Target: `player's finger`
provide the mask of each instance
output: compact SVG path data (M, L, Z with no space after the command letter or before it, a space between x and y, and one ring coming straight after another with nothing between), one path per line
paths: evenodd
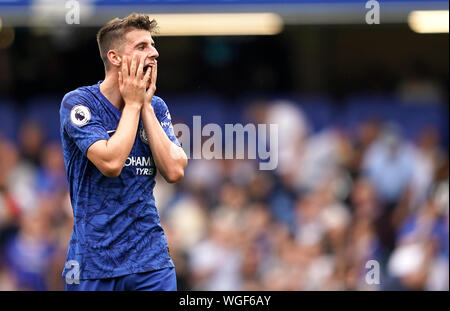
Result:
M147 84L151 76L152 67L151 67L149 68L148 68L143 78L143 80L147 86Z
M143 70L144 64L144 60L145 58L140 55L139 58L139 64L136 75L141 79L142 79L144 75Z
M119 70L118 75L119 86L121 86L123 83L123 79L122 74Z
M155 64L152 66L151 81L152 84L156 85L157 75L157 60L155 60Z
M132 77L136 76L137 63L137 59L138 55L134 54L136 55L133 55L130 69L130 76Z
M129 76L127 75L129 75L128 66L127 57L124 55L122 59L122 74L121 72L122 78Z

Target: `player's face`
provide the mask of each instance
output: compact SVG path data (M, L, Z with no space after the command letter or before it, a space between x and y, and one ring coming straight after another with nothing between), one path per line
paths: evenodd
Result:
M148 70L155 64L155 60L159 55L159 54L155 47L155 44L151 36L149 31L143 30L133 30L126 33L126 40L125 47L122 54L127 56L127 58L131 60L134 55L137 55L142 57L144 61L144 73Z

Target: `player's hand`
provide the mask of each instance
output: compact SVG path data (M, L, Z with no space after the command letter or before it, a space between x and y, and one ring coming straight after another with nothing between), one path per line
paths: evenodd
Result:
M123 99L124 99L125 105L135 106L136 108L140 109L146 101L148 96L146 92L146 88L148 84L150 78L151 70L147 70L144 76L143 68L144 64L144 57L138 56L140 55L135 55L132 57L130 67L128 64L128 57L124 55L122 61L122 67L120 72L119 70L119 89Z
M154 63L154 65L149 70L148 69L146 75L148 72L148 71L151 71L150 84L146 92L147 102L150 103L151 103L152 98L156 90L157 71L157 61L155 58Z

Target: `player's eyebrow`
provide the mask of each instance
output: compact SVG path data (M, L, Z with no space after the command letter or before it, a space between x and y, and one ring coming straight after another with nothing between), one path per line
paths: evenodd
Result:
M146 46L148 45L148 42L146 41L141 41L134 45L135 48L141 46L141 45ZM151 43L151 47L152 45L154 48L155 44L153 40Z

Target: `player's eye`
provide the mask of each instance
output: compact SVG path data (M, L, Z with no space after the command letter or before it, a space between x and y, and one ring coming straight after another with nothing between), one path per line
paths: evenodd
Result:
M146 48L146 44L139 44L137 47L138 50L144 50Z

